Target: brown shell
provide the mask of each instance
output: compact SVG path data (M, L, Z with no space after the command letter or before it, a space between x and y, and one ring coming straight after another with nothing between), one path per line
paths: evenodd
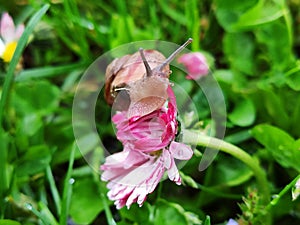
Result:
M108 66L106 70L105 97L106 100L109 105L113 105L117 93L115 89L124 87L129 86L135 82L140 80L146 77L146 71L144 63L141 57L140 52L137 52L131 55L126 55L120 58L117 58L111 62ZM144 54L147 61L151 69L153 69L160 65L166 60L165 56L161 53L155 50L144 50ZM169 65L167 65L163 68L162 72L165 74L167 79L169 76Z

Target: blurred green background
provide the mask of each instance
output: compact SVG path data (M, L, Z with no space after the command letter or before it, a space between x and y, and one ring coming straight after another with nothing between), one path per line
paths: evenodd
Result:
M5 1L0 2L0 13L9 12L16 23L24 23L28 30L20 40L24 45L20 58L14 57L10 64L0 62L0 82L2 125L0 136L0 225L35 224L121 224L202 224L224 224L231 218L240 218L240 224L264 224L264 214L272 215L275 225L300 224L300 200L292 201L290 187L279 200L265 211L251 171L246 165L231 156L221 153L207 170L199 172L198 167L204 147L197 146L195 156L181 169L184 185L178 186L167 180L162 182L141 208L135 205L130 208L117 211L106 195L105 183L100 181L99 174L91 169L76 146L72 125L72 103L78 81L90 64L104 53L120 45L141 40L160 40L180 44L190 37L194 40L189 47L192 51L201 51L208 57L212 76L217 80L223 91L227 108L227 116L225 140L242 148L258 160L266 172L269 183L268 189L274 194L281 192L300 172L300 63L299 59L300 45L300 0L214 0L160 1L150 0L140 1L64 0L43 1L25 0ZM189 124L189 128L204 130L214 126L214 121L210 117L210 110L204 95L195 82L187 80L181 71L174 70L170 79L182 85L193 100L198 112L200 123ZM96 116L96 124L105 146L117 152L123 148L117 141L110 122L110 109L100 95L96 106L102 113ZM96 169L105 161L101 146L93 151L93 165Z

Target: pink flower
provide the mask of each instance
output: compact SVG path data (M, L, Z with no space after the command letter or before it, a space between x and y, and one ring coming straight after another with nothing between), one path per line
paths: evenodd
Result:
M164 107L149 114L141 117L137 116L127 119L127 112L121 112L115 115L112 119L116 125L117 129L117 138L124 144L128 144L132 146L136 150L146 152L150 152L158 150L167 147L174 138L177 131L177 122L176 118L177 114L176 106L176 102L174 94L171 88L167 89L169 96L170 100L168 104L168 108Z
M113 117L113 121L118 129L117 134L117 138L123 143L124 147L123 151L112 155L106 158L105 164L101 166L102 174L101 179L109 182L107 186L110 190L107 196L114 201L118 209L126 205L129 208L132 203L136 202L141 206L146 199L147 194L152 193L161 179L165 171L167 171L169 179L180 185L181 181L178 170L175 163L175 159L184 160L190 159L193 153L190 147L178 142L174 141L177 131L178 124L176 118L177 113L175 97L171 88L169 86L168 91L169 97L168 108L164 107L144 116L138 117L127 118L127 112L119 112Z
M3 13L0 24L0 56L5 62L9 62L11 59L13 55L18 41L22 34L24 30L24 26L23 24L19 24L16 28L12 18L10 17L8 13Z
M198 52L193 52L195 53L190 53L184 54L180 57L178 58L178 62L183 64L186 68L188 72L188 74L186 77L186 79L193 79L195 80L200 78L208 74L209 70L209 67L205 57L202 53Z

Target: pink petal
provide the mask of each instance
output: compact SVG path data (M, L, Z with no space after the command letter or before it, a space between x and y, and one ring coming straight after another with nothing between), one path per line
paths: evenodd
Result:
M183 160L187 160L191 158L193 154L193 153L192 149L188 146L182 143L180 143L173 141L170 145L169 150L172 156L173 157L177 159Z
M169 151L165 149L163 151L163 155L164 165L167 170L170 169L172 162L172 157Z
M104 165L102 166L108 167L116 165L120 165L126 158L129 154L129 151L121 151L123 152L116 153L111 155L106 158L106 161Z
M0 29L0 33L2 37L6 43L13 41L15 36L15 26L13 20L8 13L3 13L1 20Z
M120 112L116 113L112 118L112 120L115 124L119 124L123 122L127 119L126 117L126 113L122 112Z
M20 40L20 38L23 33L25 28L24 24L19 24L21 25L18 25L15 31L14 38L18 40L19 38Z
M126 202L126 206L129 208L134 202L136 202L141 206L145 200L148 193L147 192L145 188L143 187L138 187L134 189L134 190L128 198Z
M159 159L159 161L155 171L149 178L146 182L147 186L148 190L147 188L148 193L152 193L155 189L162 177L165 171L164 166L163 168L163 163L161 159Z
M171 165L169 169L168 170L168 175L169 179L179 185L181 184L181 179L177 168L175 162L173 158L171 158Z
M115 201L115 204L118 209L126 205L129 208L132 203L137 202L141 206L146 199L147 194L151 193L155 188L160 180L162 176L164 171L162 161L158 159L159 160L150 160L146 162L142 165L124 171L124 173L115 170L111 171L111 170L104 172L115 172L121 175L120 177L116 177L109 182L107 186L111 190L108 192L108 196L111 200Z

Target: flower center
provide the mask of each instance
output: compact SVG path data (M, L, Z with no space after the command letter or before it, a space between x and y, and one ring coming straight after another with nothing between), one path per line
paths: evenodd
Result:
M14 41L12 42L11 42L7 44L4 52L2 56L2 57L5 63L6 62L10 62L12 58L16 48L17 44L18 43Z
M160 150L154 151L149 153L149 155L154 156L160 156L162 153L162 149Z

